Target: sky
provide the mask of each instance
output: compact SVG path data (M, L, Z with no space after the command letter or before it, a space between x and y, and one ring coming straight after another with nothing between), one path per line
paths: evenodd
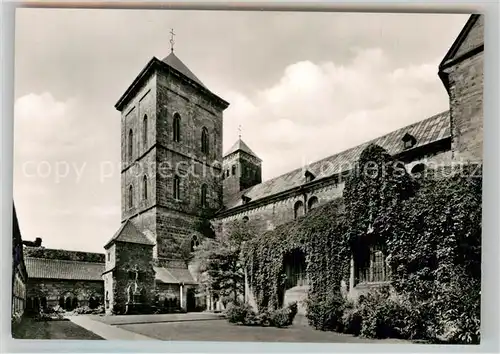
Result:
M31 240L41 236L45 247L103 253L103 246L120 226L120 114L113 106L153 55L161 59L170 53L170 29L174 28L176 54L210 90L231 104L224 114L223 150L228 150L238 137L238 125L242 127L242 138L263 161L263 179L266 180L448 109L448 96L437 75L438 65L468 19L468 15L259 12L241 12L142 10L24 9L19 9L16 16L14 136L14 200L23 238Z

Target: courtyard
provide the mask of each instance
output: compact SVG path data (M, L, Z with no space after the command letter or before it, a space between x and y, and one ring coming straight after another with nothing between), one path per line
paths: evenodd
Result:
M149 315L109 316L84 315L72 317L71 321L88 330L93 331L102 338L111 340L115 339L179 341L216 341L229 342L233 341L246 342L295 342L338 343L375 343L379 342L402 343L410 343L405 341L393 340L376 340L356 337L338 333L317 331L304 324L305 319L297 318L294 324L288 328L278 328L234 325L229 323L218 315L211 313L189 313L185 314Z

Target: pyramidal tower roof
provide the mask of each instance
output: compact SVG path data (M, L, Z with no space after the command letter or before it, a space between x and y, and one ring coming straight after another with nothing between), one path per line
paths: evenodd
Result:
M224 157L234 153L238 151L242 151L250 155L259 159L259 158L248 146L240 137L236 142L224 155Z
M162 62L163 62L184 75L185 76L201 85L202 86L206 88L206 87L190 69L175 55L173 51L169 54L169 55L162 60Z
M111 243L116 242L134 243L138 244L149 245L154 245L154 242L152 241L140 231L137 228L130 220L126 220L115 234L106 244L103 248L107 248Z

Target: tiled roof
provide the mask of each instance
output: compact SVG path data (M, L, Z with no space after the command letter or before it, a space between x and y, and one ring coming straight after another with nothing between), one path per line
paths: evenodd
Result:
M140 231L137 228L129 219L123 223L119 229L112 238L108 241L104 247L105 248L113 242L118 242L116 241L122 242L133 243L147 245L155 245L152 241Z
M184 268L174 268L154 267L156 274L156 280L167 284L196 284L191 274L188 269Z
M176 279L181 283L188 284L196 284L188 268L169 268L168 270L174 277Z
M248 154L258 158L258 156L250 149L246 143L241 140L241 137L224 155L224 157L229 155L235 152L240 150Z
M391 154L395 154L403 151L402 138L407 133L412 135L416 139L416 143L413 148L423 146L428 144L445 138L450 137L450 127L449 112L445 111L424 120L394 131L390 133L352 148L313 163L307 166L307 170L315 175L315 180L334 175L344 170L355 162L365 147L371 144L376 144L384 148ZM229 199L224 201L225 211L238 206L242 205L242 195L244 195L253 201L285 191L301 185L305 183L304 172L304 168L299 168L290 172L249 188L233 196Z
M162 61L168 65L181 73L190 79L196 82L200 85L204 87L206 86L198 79L194 73L192 73L188 67L172 52L166 57L165 57Z
M28 276L29 278L46 279L76 280L97 281L102 281L102 274L105 267L104 263L98 263L75 261L67 260L47 259L27 257L25 260Z

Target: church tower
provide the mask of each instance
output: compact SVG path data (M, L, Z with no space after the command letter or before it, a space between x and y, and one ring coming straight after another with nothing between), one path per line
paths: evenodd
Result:
M121 112L121 186L122 206L121 215L122 223L130 220L138 230L155 243L153 254L158 267L185 267L194 239L199 240L199 225L207 221L222 205L222 138L223 112L229 104L209 90L174 53L173 49L163 61L153 57L135 79L115 105L116 109Z
M224 201L238 194L239 192L251 187L262 182L262 175L261 160L248 146L240 137L234 145L224 154L223 163L224 178L223 181Z

